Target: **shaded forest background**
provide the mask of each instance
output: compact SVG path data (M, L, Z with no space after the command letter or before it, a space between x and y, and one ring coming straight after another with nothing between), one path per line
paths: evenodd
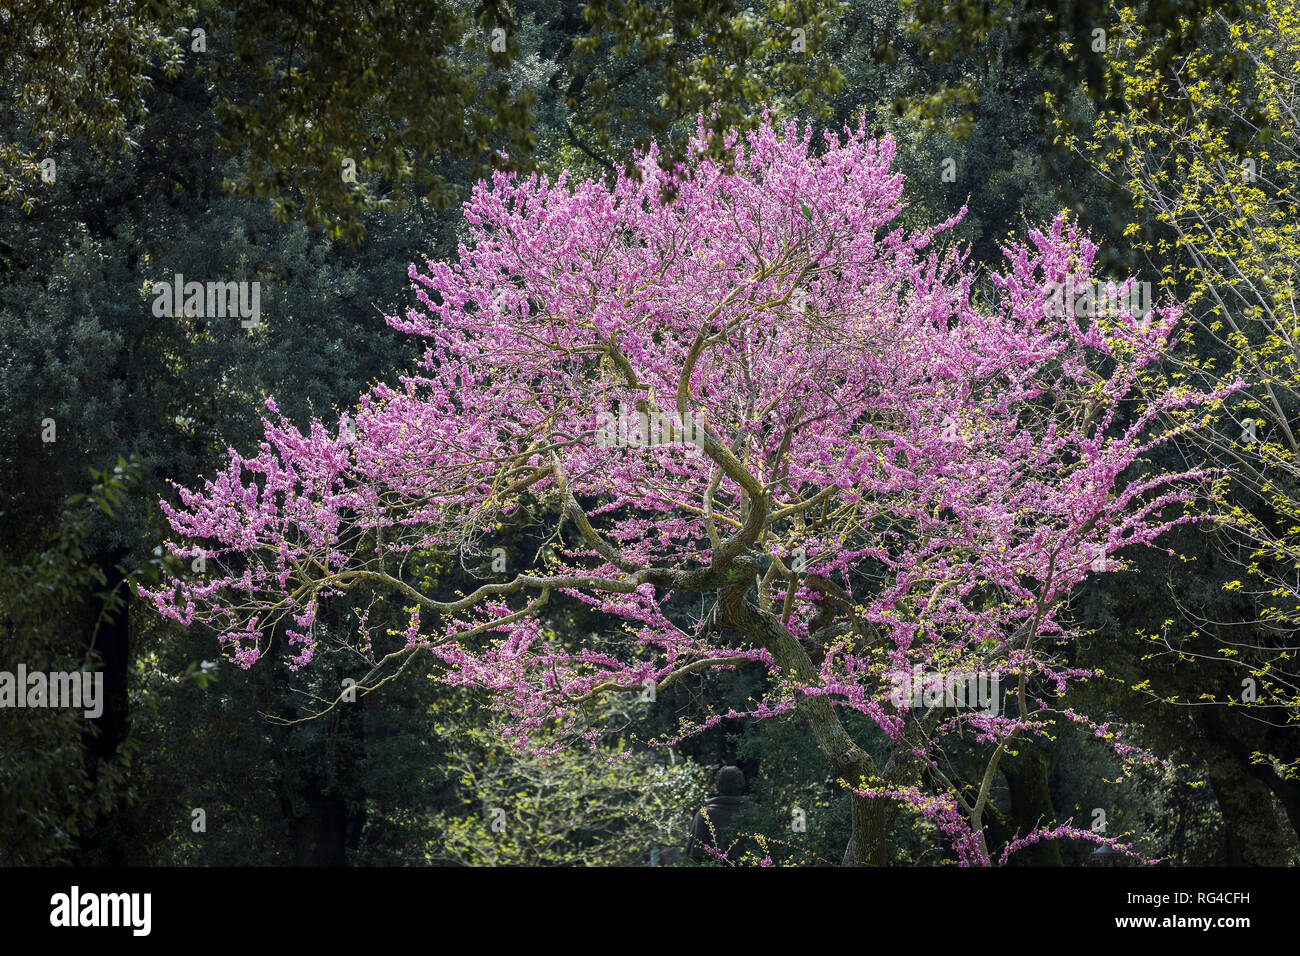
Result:
M723 123L752 124L765 108L839 128L864 112L871 128L896 137L912 220L937 221L970 206L957 232L978 265L998 261L1001 241L1068 208L1099 242L1108 270L1145 274L1135 237L1156 238L1160 229L1058 137L1057 119L1084 130L1108 95L1102 55L1088 52L1087 37L1112 19L1106 4L900 4L894 0L744 4L573 2L367 4L365 11L232 0L216 4L18 3L0 16L0 161L0 607L0 669L104 670L109 699L97 721L72 711L0 712L0 863L106 865L650 864L652 848L680 847L717 766L738 764L749 781L738 829L766 835L774 860L817 865L839 862L850 809L797 718L727 721L666 751L633 745L707 713L707 701L749 696L744 671L685 679L650 703L631 696L608 705L606 754L634 746L629 760L574 750L546 760L504 747L484 698L442 685L417 668L320 720L284 723L307 714L350 673L324 640L311 673L291 673L280 641L248 675L219 660L214 638L150 614L133 596L132 583L155 581L162 565L160 496L222 466L227 447L252 448L266 395L297 425L346 410L363 388L411 365L414 347L382 321L409 304L408 263L453 254L461 223L457 204L490 164L601 176L652 140L681 135L716 105ZM1175 865L1295 865L1300 853L1300 783L1253 755L1297 756L1294 735L1235 708L1168 705L1161 698L1222 695L1240 679L1215 658L1155 654L1144 634L1195 631L1186 609L1215 621L1252 621L1250 609L1223 585L1238 574L1203 530L1186 529L1171 543L1180 555L1137 554L1138 570L1090 582L1073 611L1092 636L1077 647L1077 666L1104 666L1109 676L1075 691L1092 711L1136 724L1135 740L1173 762L1176 775L1114 784L1116 762L1069 726L1005 760L988 826L997 841L1051 820L1089 828L1102 808L1110 834L1131 834L1140 850ZM148 288L170 275L262 283L261 325L245 330L236 319L154 317ZM889 843L894 864L937 864L947 855L927 824L899 816ZM1146 23L1167 26L1168 56L1214 38L1176 25L1208 6L1140 4ZM1091 844L1041 843L1014 858L1019 865L1084 865ZM499 529L508 567L527 567L544 543L508 526ZM545 625L576 634L603 626L579 607L556 603ZM363 594L323 612L320 627L346 631L368 604ZM450 560L426 571L452 589L482 571ZM1073 57L1051 41L1078 37Z

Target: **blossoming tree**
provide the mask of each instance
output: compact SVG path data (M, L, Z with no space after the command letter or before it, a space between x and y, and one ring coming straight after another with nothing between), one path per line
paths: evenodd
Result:
M845 862L883 862L889 809L908 808L937 822L961 863L990 863L1037 839L1092 834L1051 826L990 849L982 822L1000 760L1015 740L1033 737L1050 717L1082 721L1128 757L1132 748L1059 702L1078 672L1062 660L1071 635L1064 602L1087 574L1119 567L1115 554L1190 519L1202 472L1159 473L1146 462L1158 422L1220 398L1176 390L1149 394L1142 374L1168 348L1177 310L1076 317L1046 304L1061 283L1089 284L1095 248L1063 220L1006 249L1006 271L981 279L958 251L938 251L934 239L958 220L914 231L894 224L902 209L903 177L890 171L894 145L851 129L814 149L811 132L768 122L751 135L730 135L733 163L709 158L702 124L681 167L661 172L652 149L640 173L605 182L499 175L478 185L464 208L469 234L456 259L410 269L420 306L388 322L428 341L417 372L371 390L336 429L318 421L300 433L267 402L266 439L251 457L231 450L228 470L163 508L180 539L168 547L208 569L147 594L168 617L213 627L232 660L251 667L276 627L296 649L291 667L310 664L318 607L360 586L385 592L412 609L408 629L395 641L360 626L356 648L369 662L362 691L415 655L430 655L446 682L490 688L521 740L540 726L586 732L583 719L602 694L670 686L685 675L712 669L762 667L767 692L741 710L720 708L718 716L798 714L853 802ZM554 547L527 573L497 573L470 593L442 593L417 570L429 552L489 552L494 528L524 505L550 527ZM920 675L927 694L953 674L981 674L1002 688L984 707L918 706L897 688ZM584 602L612 622L600 639L546 632L538 612L553 597ZM877 762L841 719L848 710L866 715L889 741L888 759ZM955 747L983 755L974 776L949 758Z

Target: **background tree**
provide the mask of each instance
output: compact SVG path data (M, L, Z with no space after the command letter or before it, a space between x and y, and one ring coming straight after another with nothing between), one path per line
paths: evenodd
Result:
M1294 724L1299 717L1294 633L1300 594L1296 579L1296 446L1292 436L1297 403L1296 316L1292 299L1296 238L1293 234L1296 131L1290 78L1300 47L1293 5L1270 3L1237 21L1220 14L1208 17L1199 29L1215 43L1162 67L1148 41L1149 27L1128 11L1107 61L1125 96L1120 107L1099 113L1096 136L1066 140L1130 197L1136 243L1165 287L1185 297L1195 324L1170 376L1209 385L1234 379L1250 383L1197 438L1186 454L1219 462L1226 471L1219 492L1218 568L1203 574L1229 594L1180 589L1178 618L1148 628L1156 652L1183 661L1176 681L1146 673L1135 684L1193 712L1193 719L1216 744L1215 788L1226 793L1245 785L1277 797L1295 830L1300 816ZM1251 66L1248 72L1226 78L1218 69L1226 51ZM1249 842L1255 854L1276 837L1269 828ZM1153 90L1178 103L1175 109L1150 106ZM1259 796L1231 796L1243 808ZM1154 233L1144 242L1139 223Z
M360 614L379 632L407 627L408 614L359 586L324 609L316 667L237 680L201 632L104 598L158 573L163 525L155 503L168 482L220 471L227 447L249 447L259 434L250 411L268 393L299 429L353 407L358 389L406 369L411 356L381 319L403 300L394 277L414 259L452 257L468 225L430 200L468 196L476 163L533 158L547 171L606 175L662 129L679 151L716 98L734 126L759 123L761 103L847 123L865 109L873 135L893 134L909 200L896 221L918 230L972 208L948 233L970 243L971 266L1000 269L1003 238L1068 206L1101 245L1094 266L1107 279L1146 269L1135 247L1156 232L1145 220L1131 243L1121 236L1130 202L1084 160L1051 144L1052 132L1029 107L1049 88L1082 125L1093 122L1088 91L1059 83L1059 71L1105 60L1084 37L1059 58L1032 9L996 9L997 28L966 48L939 49L893 1L855 3L658 9L560 4L514 4L502 34L485 33L470 6L419 8L462 31L451 43L431 33L410 39L388 9L369 7L345 36L315 8L281 12L264 5L10 5L0 12L0 70L8 81L0 122L6 195L0 202L0 483L12 587L0 589L0 669L21 659L102 667L113 688L104 720L22 721L36 712L8 712L9 754L32 754L113 784L75 807L54 793L67 781L35 756L9 766L54 786L0 800L43 813L0 817L0 846L42 847L43 859L143 863L423 862L433 820L456 816L475 799L445 768L477 749L435 729L452 707L470 738L489 716L412 668L330 719L287 724L335 693L353 658L330 642L354 631ZM1285 740L1266 743L1252 720L1188 723L1181 707L1153 707L1127 689L1144 681L1161 696L1188 698L1238 682L1214 661L1182 660L1139 639L1185 611L1247 621L1258 612L1251 596L1218 588L1243 576L1188 525L1165 536L1187 561L1150 549L1126 553L1126 571L1089 577L1069 610L1073 630L1094 632L1064 650L1072 666L1108 671L1063 697L1076 710L1131 722L1127 738L1174 760L1180 781L1137 775L1118 788L1101 785L1123 768L1087 751L1093 731L1054 721L1050 737L1020 738L990 786L989 838L995 845L1052 821L1087 828L1095 806L1138 828L1143 852L1185 863L1285 861L1296 845L1251 753L1285 754ZM751 826L779 862L837 862L853 799L818 752L793 747L807 732L797 713L750 717L744 703L767 692L764 669L689 672L619 720L628 741L663 743L705 767L744 766ZM211 318L161 320L149 311L149 284L181 270L190 279L261 281L264 313L258 330ZM462 95L469 118L489 116L501 83L532 118L512 132L518 109L485 140L414 143L451 113L406 132L398 101L416 112ZM528 497L489 532L513 573L546 557L563 501ZM471 592L497 565L492 553L448 553L420 567L421 588ZM892 863L952 859L930 820L894 812L887 843ZM596 606L553 600L538 613L546 632L607 640L612 620ZM108 513L67 506L122 456L137 461L133 491ZM1081 863L1090 844L1038 842L1011 861ZM1230 64L1245 56L1196 20L1156 32L1190 36ZM880 762L890 742L862 713L844 711L845 727ZM275 89L272 141L250 145L246 133L264 120L268 89ZM76 513L76 559L53 560L51 548ZM365 149L353 184L329 165L360 145ZM440 60L439 71L411 70L406 53L417 45ZM299 653L279 627L265 654L282 661ZM948 740L948 761L968 765L980 747ZM707 611L679 594L667 603L674 616ZM1144 108L1176 109L1183 100L1143 95ZM1174 471L1186 463L1156 448L1155 460ZM807 22L805 51L795 51L795 21ZM207 832L191 829L196 807L208 809ZM404 77L397 95L384 91L383 73ZM806 811L806 830L792 831L792 806ZM716 713L716 701L735 702L734 717ZM952 37L974 20L942 23ZM322 226L300 221L312 203Z

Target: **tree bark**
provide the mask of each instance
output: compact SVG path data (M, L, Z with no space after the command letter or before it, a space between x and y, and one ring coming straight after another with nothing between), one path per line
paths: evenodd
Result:
M842 861L842 866L887 866L887 848L886 843L889 803L888 799L865 797L851 792L852 824L852 833Z
M744 597L753 573L746 573L743 582L727 586L719 592L719 605L723 625L744 634L759 643L771 653L781 673L798 684L811 685L818 681L819 671L791 631L782 624L780 618L749 603ZM795 705L797 711L805 720L839 780L851 789L880 785L876 766L870 755L856 744L846 731L833 706L825 697L799 695ZM852 832L844 857L844 865L883 865L886 855L885 838L889 799L864 797L851 792Z
M1253 777L1236 772L1234 767L1225 772L1213 768L1207 775L1225 821L1225 844L1226 866L1285 866L1288 862L1291 841L1276 817L1269 789Z
M86 602L83 632L86 651L95 655L104 679L102 709L99 717L87 720L83 748L87 776L92 781L97 780L102 766L115 759L130 730L128 682L130 644L128 595L122 593L124 578L119 566L127 554L123 549L98 554L93 560L106 577L102 592L110 595L116 593L121 599L116 609L109 610L103 597L93 597ZM125 848L110 838L114 809L98 816L93 825L84 832L78 842L86 863L111 866L126 865Z

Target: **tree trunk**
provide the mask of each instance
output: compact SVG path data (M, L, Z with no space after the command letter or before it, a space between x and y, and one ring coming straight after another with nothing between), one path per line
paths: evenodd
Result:
M820 672L793 634L781 623L780 618L747 602L744 597L752 576L747 574L742 582L720 590L719 603L723 625L741 632L764 646L772 655L781 672L797 682L810 685L817 683ZM843 726L832 704L825 697L798 695L796 709L808 724L818 744L840 781L850 789L880 786L877 769L872 758L853 741ZM890 800L864 797L851 793L853 825L844 860L845 865L882 865L885 859L885 837Z
M890 801L885 798L864 797L851 792L852 822L852 833L842 861L843 866L884 866L888 863L886 841Z
M348 864L346 855L351 821L346 801L340 794L322 794L319 780L313 777L304 781L292 798L282 790L281 798L296 866L344 867Z
M1253 777L1229 769L1226 773L1216 769L1210 769L1209 780L1225 821L1225 842L1226 866L1285 866L1289 861L1291 840L1277 818L1269 789Z
M128 680L130 647L128 594L122 593L124 577L119 567L126 554L122 549L96 556L95 563L105 575L104 593L119 594L121 601L115 610L108 610L103 599L94 597L87 601L83 629L84 645L88 654L93 651L103 676L102 712L97 718L87 719L83 748L87 776L92 781L97 780L102 765L115 759L129 732L129 709ZM78 842L87 864L121 866L126 864L124 847L106 838L111 829L112 814L112 810L99 815L93 825L85 831Z
M1273 728L1257 736L1247 736L1244 729L1245 721L1240 718L1234 720L1232 712L1217 708L1205 708L1196 717L1208 747L1207 763L1217 765L1219 776L1250 777L1275 795L1280 801L1292 834L1300 842L1300 788L1295 781L1282 778L1270 764L1253 762L1252 756L1255 749L1288 755L1294 746L1286 733L1295 733L1291 728L1280 733Z

